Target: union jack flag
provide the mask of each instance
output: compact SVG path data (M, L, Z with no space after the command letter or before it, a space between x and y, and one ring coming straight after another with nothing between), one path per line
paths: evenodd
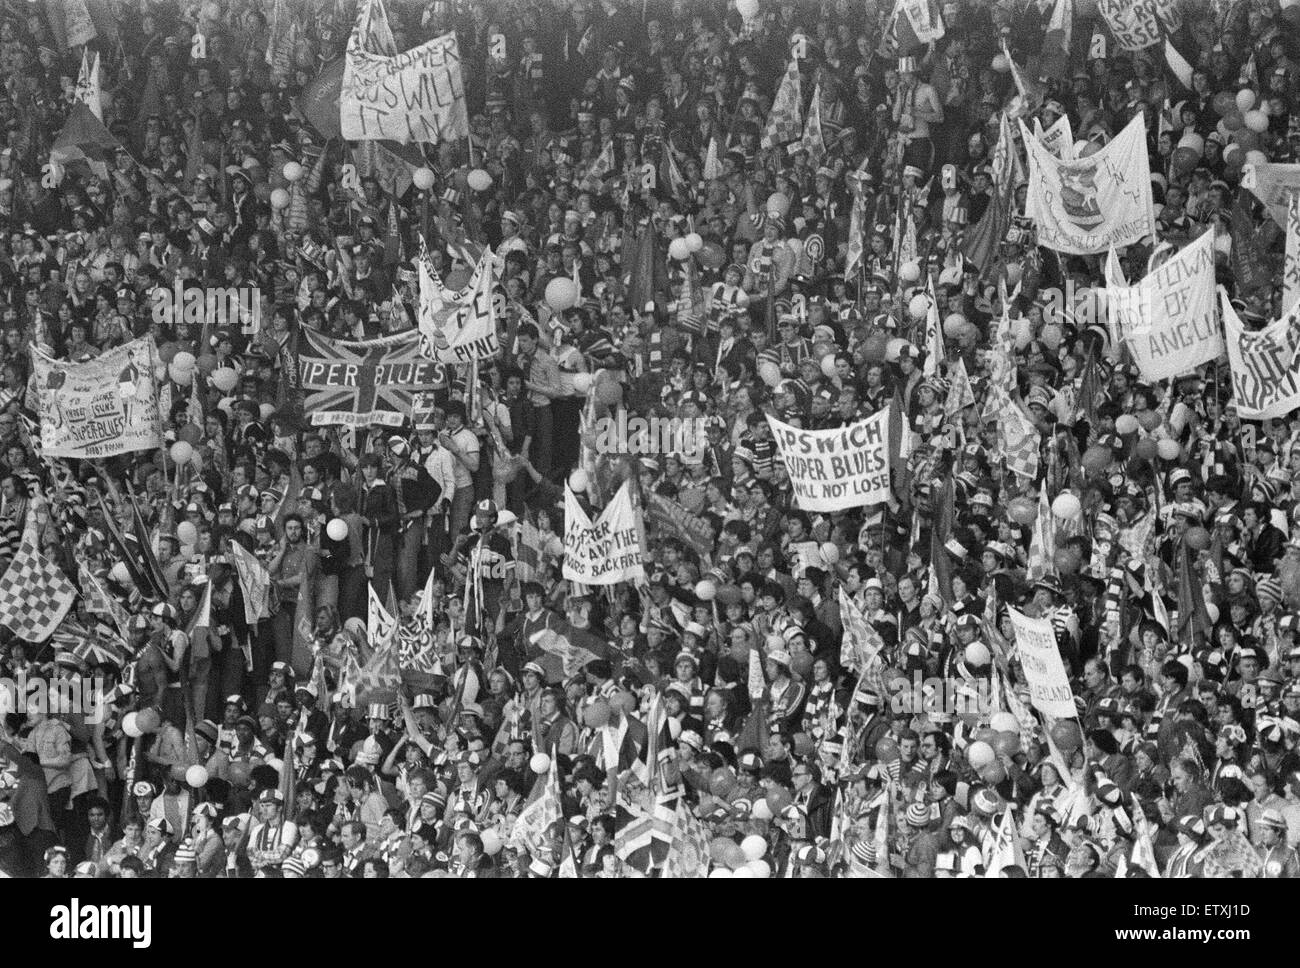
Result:
M415 393L438 390L447 387L447 370L445 364L427 359L420 354L417 333L404 333L397 337L358 342L333 340L304 328L300 335L299 374L304 397L304 412L310 413L313 425L342 424L355 427L376 424L398 426L413 409Z

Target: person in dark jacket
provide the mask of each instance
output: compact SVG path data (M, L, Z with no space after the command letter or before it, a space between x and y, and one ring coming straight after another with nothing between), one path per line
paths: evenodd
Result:
M18 862L19 870L9 872L27 876L37 876L44 867L44 853L57 842L56 827L49 804L45 773L36 760L22 754L12 742L7 727L0 723L5 735L0 744L0 777L5 777L0 794L0 802L7 805L13 816L13 825L17 832L17 851L3 851L4 839L0 833L0 865Z

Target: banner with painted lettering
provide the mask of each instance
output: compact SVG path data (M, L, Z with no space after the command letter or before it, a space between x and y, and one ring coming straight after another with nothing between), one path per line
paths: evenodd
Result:
M159 362L153 337L144 337L110 350L90 361L75 364L54 360L32 347L33 380L40 417L41 447L45 457L97 458L162 447L163 441L154 370Z
M1120 47L1128 51L1138 51L1154 45L1161 40L1161 32L1156 3L1150 0L1098 0L1097 9L1104 19Z
M641 532L637 512L632 503L630 481L626 481L593 524L570 487L565 488L565 525L563 578L588 585L612 585L625 580L645 578Z
M359 427L372 425L397 426L412 413L415 393L446 388L448 376L446 364L427 359L420 353L418 334L411 332L369 341L338 341L304 327L300 332L299 353L299 374L305 412L313 425L340 425Z
M339 107L342 136L347 140L388 139L404 144L412 142L436 143L468 136L468 119L458 46L454 31L401 53L387 55L366 49L373 0L360 4L357 23L348 43Z
M1014 629L1017 652L1029 689L1032 705L1043 714L1057 718L1075 718L1078 714L1069 680L1059 651L1053 626L1049 620L1030 617L1010 606L1006 606Z
M935 42L943 38L945 34L945 25L937 5L931 0L900 0L900 7L918 41L923 44Z
M1038 117L1033 119L1034 133L1045 149L1054 157L1064 160L1074 160L1075 156L1073 129L1068 115L1063 115L1048 128L1044 130Z
M1151 184L1144 174L1150 170L1144 117L1139 113L1110 143L1089 157L1070 160L1057 159L1021 124L1022 135L1029 155L1030 169L1026 215L1036 223L1038 244L1066 254L1094 254L1106 251L1111 246L1123 247L1156 234Z
M1125 339L1143 376L1149 381L1171 379L1219 357L1224 350L1216 313L1214 240L1212 232L1206 232L1134 286L1126 286L1124 278L1112 276L1114 261L1107 263L1107 307L1112 316L1111 329Z
M482 256L466 289L458 292L447 289L436 276L425 253L418 261L419 298L418 315L421 352L425 357L448 363L464 364L494 357L500 352L496 323L498 313L505 315L505 295L495 290L494 257L488 249Z
M793 486L796 505L804 511L832 511L884 502L890 497L890 478L888 444L888 424L890 409L886 408L871 417L845 427L826 430L804 430L785 423L771 416L767 418Z
M1259 331L1247 331L1231 305L1226 290L1219 286L1219 296L1232 379L1233 399L1241 420L1261 420L1282 417L1300 406L1300 305L1294 305L1287 314Z

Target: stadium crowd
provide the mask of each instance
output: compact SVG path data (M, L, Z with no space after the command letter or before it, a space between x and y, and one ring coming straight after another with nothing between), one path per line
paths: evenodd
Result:
M1178 248L1212 232L1216 277L1251 330L1283 317L1285 230L1242 182L1247 151L1277 165L1300 162L1300 5L1269 0L1156 3L1169 42L1130 52L1117 42L1096 0L626 2L387 2L397 50L456 31L471 137L427 146L344 142L312 95L353 34L354 2L5 3L0 21L0 473L0 558L19 561L0 580L0 672L62 684L80 703L0 696L0 872L17 877L1300 877L1300 500L1296 413L1242 420L1226 355L1166 380L1146 380L1105 312L1105 256L1041 248L1025 208L1029 167L1020 133L1070 121L1074 154L1087 158L1144 116L1152 188L1159 234L1116 253L1129 280L1143 277L1158 242ZM444 366L444 383L391 426L316 423L296 366L306 334L363 342L416 330L421 257L450 292L464 288L481 259L495 259L500 353L470 366ZM43 453L56 385L34 380L36 358L81 364L151 336L164 446L95 458ZM890 411L890 500L817 514L801 510L767 415L808 430L840 428ZM627 480L643 530L641 579L579 587L564 578L567 504L595 517ZM1050 621L1075 715L1049 719L1037 707L1009 610ZM598 447L596 427L621 412L700 428L690 448ZM255 290L257 304L225 324L158 311L159 291ZM52 635L24 639L16 613L59 607L61 581L78 592ZM1193 71L1186 84L1167 53L1174 43ZM1014 441L1002 405L1024 418Z

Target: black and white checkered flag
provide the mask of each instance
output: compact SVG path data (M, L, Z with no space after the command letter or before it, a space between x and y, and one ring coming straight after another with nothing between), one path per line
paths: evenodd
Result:
M22 639L32 643L41 643L48 639L70 610L76 597L76 589L59 568L45 558L29 540L24 540L8 569L0 579L0 624Z

